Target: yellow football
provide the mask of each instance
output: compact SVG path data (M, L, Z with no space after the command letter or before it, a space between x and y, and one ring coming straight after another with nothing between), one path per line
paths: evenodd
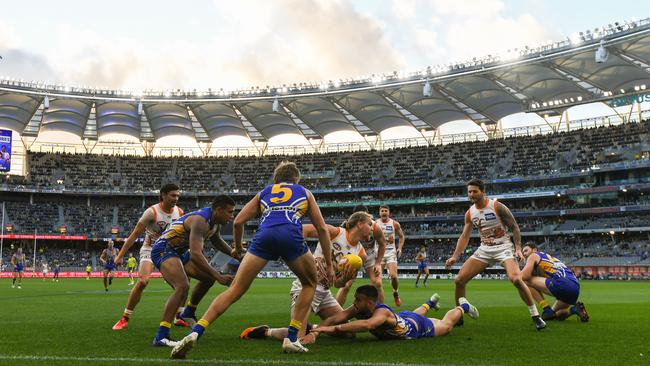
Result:
M349 263L355 271L357 271L362 267L363 263L361 257L355 254L347 254L340 259L338 263L338 270L341 271L344 269L345 265Z

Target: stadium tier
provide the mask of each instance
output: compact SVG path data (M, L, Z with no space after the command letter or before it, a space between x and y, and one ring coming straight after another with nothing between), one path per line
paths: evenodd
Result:
M88 260L96 262L93 241L126 237L146 207L157 202L156 190L164 183L179 183L183 191L179 206L187 211L206 205L214 194L226 193L234 197L240 207L259 189L267 184L277 163L288 159L296 162L302 170L302 183L313 190L328 224L338 225L349 215L356 204L366 204L376 216L380 204L391 206L391 215L402 223L406 236L403 265L414 263L416 246L426 242L433 264L442 267L444 259L452 253L468 206L464 182L473 177L487 178L487 194L507 204L517 219L525 240L534 240L570 264L600 266L604 264L630 266L648 261L650 219L650 121L643 122L549 134L434 146L370 151L282 156L191 158L162 158L82 154L28 153L28 175L23 179L10 178L2 185L7 239L32 234L71 235L91 243L82 246ZM47 245L64 264L74 265L81 259L66 257L65 244ZM258 224L251 221L246 227L246 236L250 239ZM224 237L231 239L232 227L226 227ZM471 246L479 245L475 237Z

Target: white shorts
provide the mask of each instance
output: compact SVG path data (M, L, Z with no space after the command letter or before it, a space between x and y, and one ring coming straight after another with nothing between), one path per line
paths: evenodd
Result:
M149 245L145 245L143 244L142 246L139 254L140 258L140 262L144 261L153 263L151 257L152 247Z
M365 269L369 268L374 267L374 266L376 262L377 252L378 246L376 245L372 248L370 248L364 247L366 255L366 258L363 264L363 268Z
M311 304L311 309L313 313L318 314L322 310L332 307L336 306L340 306L334 297L329 289L324 289L322 285L317 285L312 303ZM296 303L298 296L302 290L302 286L298 280L292 282L292 287L290 292L292 300L291 303L291 309L293 309Z
M473 254L471 257L480 261L486 263L491 266L502 263L503 261L511 258L514 259L514 245L511 243L507 243L505 244L490 246L481 245Z
M386 249L386 251L382 260L382 266L384 266L391 263L397 263L397 253L395 248L391 248L393 249Z

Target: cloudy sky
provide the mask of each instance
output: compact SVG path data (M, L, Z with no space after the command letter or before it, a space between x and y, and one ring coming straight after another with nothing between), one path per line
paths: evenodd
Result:
M524 45L534 45L542 41L563 39L573 33L619 21L650 16L650 4L639 1L614 7L612 1L504 0L297 0L179 1L157 0L95 2L63 1L14 1L3 4L0 20L0 76L57 82L66 84L139 90L177 88L198 89L261 86L298 82L311 82L402 70L411 70L485 55Z

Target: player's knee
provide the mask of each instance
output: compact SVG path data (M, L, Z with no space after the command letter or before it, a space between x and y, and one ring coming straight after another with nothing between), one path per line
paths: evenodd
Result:
M183 281L185 282L178 283L174 288L175 291L184 295L185 297L189 292L189 290L190 286L188 281Z
M139 277L137 283L138 286L143 289L148 286L149 281L149 277L147 276L142 276L144 277Z
M454 281L456 287L463 287L466 285L467 281L463 276L457 276Z
M524 283L520 274L517 274L509 276L510 281L516 286L520 286L520 285L524 284Z
M382 288L382 283L381 279L373 279L371 284L379 290Z

